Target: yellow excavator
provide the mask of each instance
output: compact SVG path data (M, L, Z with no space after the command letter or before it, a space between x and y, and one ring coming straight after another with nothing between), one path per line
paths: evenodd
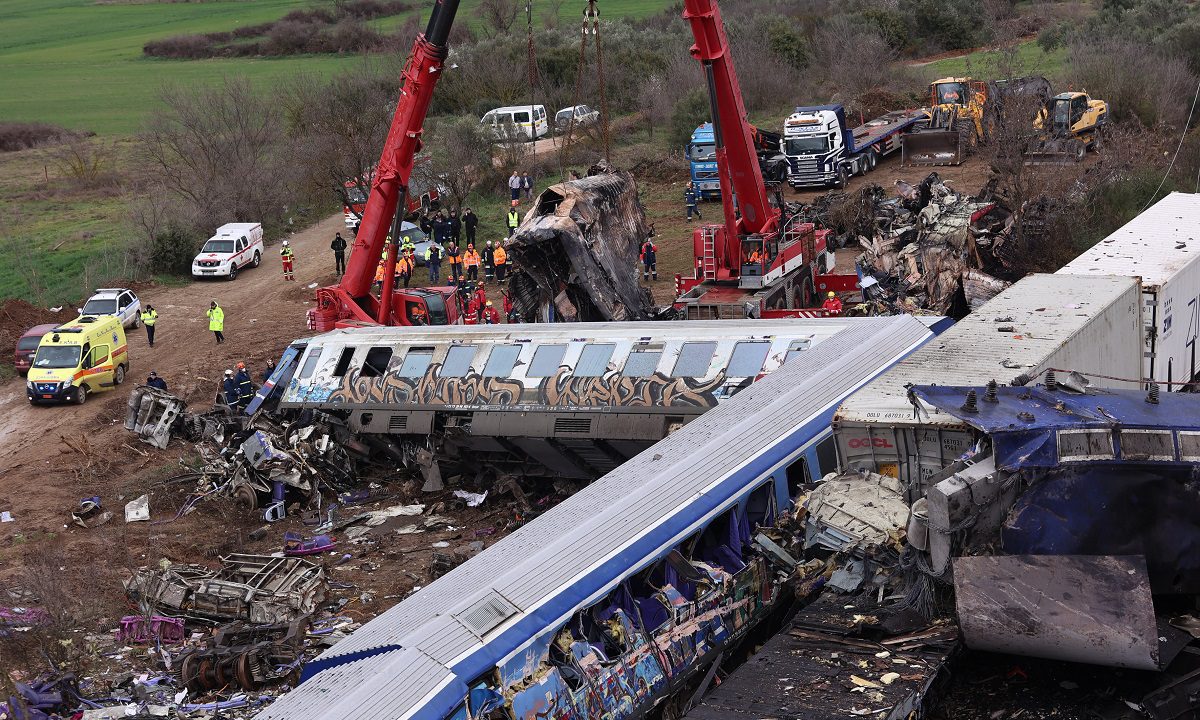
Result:
M961 163L973 147L989 138L991 127L1003 110L1004 101L1009 97L1036 96L1042 101L1050 95L1050 84L1044 77L1032 76L989 82L975 81L968 77L947 77L930 82L930 106L927 111L929 123L904 136L902 143L902 162L906 165L956 165Z
M1043 107L1034 121L1034 128L1040 131L1040 135L1026 152L1026 161L1033 164L1083 161L1088 149L1098 150L1102 144L1102 134L1108 120L1108 106L1106 101L1091 98L1086 92L1072 92L1061 93L1051 98Z

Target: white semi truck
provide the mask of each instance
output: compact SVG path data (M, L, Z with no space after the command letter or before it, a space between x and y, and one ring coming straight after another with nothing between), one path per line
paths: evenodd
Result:
M839 104L799 107L786 119L784 127L784 152L788 161L788 182L795 189L807 186L830 186L844 187L849 177L874 169L881 158L901 148L903 135L928 122L928 114L922 110L893 111L853 128L847 122L845 109Z

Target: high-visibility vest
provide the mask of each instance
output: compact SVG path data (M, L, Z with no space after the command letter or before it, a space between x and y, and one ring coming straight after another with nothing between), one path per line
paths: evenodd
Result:
M140 313L141 320L145 326L154 326L158 315L156 311L144 311Z
M518 212L515 210L509 210L507 217L508 227L514 228L519 226L520 221Z
M461 251L451 253L448 249L447 254L447 258L450 264L453 265L461 263L462 261Z
M206 312L209 319L209 331L223 331L224 312L219 306L215 308L211 308Z
M494 265L502 265L506 263L507 256L505 251L502 246L496 246L494 250Z
M464 257L464 262L467 267L476 267L481 263L481 259L478 253L474 251L467 251Z

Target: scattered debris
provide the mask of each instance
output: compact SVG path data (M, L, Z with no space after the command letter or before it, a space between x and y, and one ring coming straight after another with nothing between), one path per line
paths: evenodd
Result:
M143 521L148 521L150 517L149 500L148 495L143 495L126 504L125 509L125 520L127 523Z

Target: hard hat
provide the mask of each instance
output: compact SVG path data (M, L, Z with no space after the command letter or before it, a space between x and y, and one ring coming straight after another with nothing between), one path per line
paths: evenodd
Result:
M237 369L243 369L246 367L243 361L236 364Z
M150 371L149 376L155 377L156 375L157 377L156 371L152 371L154 370Z
M289 241L288 240L284 240L282 243L283 246L287 246L289 245Z
M487 301L486 302L486 307L491 307L493 306L493 302L489 300Z
M830 298L834 298L836 297L836 293L832 291L831 290L828 294L829 299Z
M232 376L233 374L233 370L231 369L226 369L224 372L225 376Z

